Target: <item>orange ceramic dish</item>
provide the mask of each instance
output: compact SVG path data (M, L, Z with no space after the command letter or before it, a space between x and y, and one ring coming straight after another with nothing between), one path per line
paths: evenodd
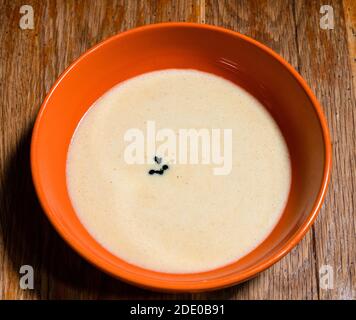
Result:
M146 26L116 35L94 47L79 58L61 75L48 94L40 110L33 133L31 151L31 164L34 183L41 203L52 224L67 242L81 255L96 266L112 275L128 282L152 289L170 291L199 291L221 288L247 280L279 260L296 245L311 226L323 201L329 178L331 166L331 145L326 122L321 107L304 80L288 63L270 49L256 41L238 33L217 27L188 23L166 23ZM224 77L243 87L259 99L269 111L278 124L286 140L290 152L292 167L292 184L287 205L279 222L267 239L248 255L229 265L207 272L191 274L170 274L151 271L130 264L111 254L92 238L77 218L69 199L66 184L66 158L69 143L76 127L84 114L95 100L116 84L139 74L167 68L187 68L205 71Z

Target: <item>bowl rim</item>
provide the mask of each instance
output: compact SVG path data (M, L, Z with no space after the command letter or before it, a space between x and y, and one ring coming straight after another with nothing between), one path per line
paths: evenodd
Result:
M32 134L30 156L32 177L35 189L41 205L50 222L65 241L83 258L105 272L126 282L142 287L159 291L188 292L215 290L243 282L255 276L277 262L295 247L313 224L324 200L330 178L332 160L331 141L326 119L321 106L304 79L286 60L270 48L254 39L240 33L225 28L212 25L187 22L164 22L137 27L114 35L99 43L86 51L67 67L54 83L42 104L37 116ZM39 171L36 156L40 124L47 104L58 85L75 66L95 51L106 45L123 37L148 30L156 30L162 28L194 28L223 33L243 40L259 48L276 60L294 77L305 92L310 100L318 119L322 132L325 152L324 159L323 177L317 197L308 216L301 225L279 250L268 259L259 262L242 272L229 274L221 277L202 281L170 281L153 279L137 273L133 273L123 269L114 269L113 265L99 259L78 240L59 222L46 199L45 193L40 182Z

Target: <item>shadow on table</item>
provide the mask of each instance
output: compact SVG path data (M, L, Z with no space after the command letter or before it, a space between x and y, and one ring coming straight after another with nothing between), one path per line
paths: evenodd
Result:
M139 299L229 299L237 290L241 290L243 285L210 293L194 294L168 294L151 292L132 286L108 276L91 265L74 252L59 236L50 224L39 205L32 182L30 167L30 144L32 129L32 124L19 140L13 152L7 156L4 172L3 185L0 191L1 209L0 222L0 235L5 248L5 260L16 276L6 279L9 284L5 289L20 293L19 281L21 276L19 272L21 265L31 265L34 269L35 276L34 281L34 291L36 298L43 299ZM23 296L31 298L33 292L28 292ZM3 277L10 277L7 271ZM12 297L16 298L16 294Z

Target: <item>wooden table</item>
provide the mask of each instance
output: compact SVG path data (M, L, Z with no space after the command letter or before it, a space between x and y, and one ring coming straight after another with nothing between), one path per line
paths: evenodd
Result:
M283 0L269 1L226 1L204 0L160 1L68 1L2 0L0 4L0 219L0 299L69 299L74 298L97 299L167 299L179 298L234 299L356 299L355 259L356 255L355 231L356 227L356 128L355 79L356 63L356 2L352 0L336 1ZM280 54L295 67L306 80L324 107L333 140L333 169L331 182L324 205L314 226L295 249L277 264L246 283L211 293L174 295L154 293L125 284L99 271L77 255L56 233L41 210L32 185L29 164L29 151L31 131L40 105L55 80L66 67L81 54L94 45L112 35L137 26L163 21L187 21L218 25L235 30L259 40ZM35 273L34 290L24 290L19 287L20 265L32 265ZM320 7L327 2L332 6L334 13L334 29L324 31L320 26ZM19 27L20 7L26 4L32 6L34 11L34 29L23 30ZM334 272L334 289L325 290L319 281L319 270L322 265L330 265Z

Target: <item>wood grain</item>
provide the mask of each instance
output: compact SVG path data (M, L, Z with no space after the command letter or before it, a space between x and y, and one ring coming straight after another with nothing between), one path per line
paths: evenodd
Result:
M345 17L345 23L348 41L349 57L352 73L354 93L354 96L356 96L355 89L356 91L356 2L352 0L343 0L343 6Z
M352 89L352 77L348 55L347 38L342 3L337 1L331 2L335 16L335 28L331 30L323 30L315 27L319 21L318 16L305 14L305 10L309 12L315 12L323 3L315 1L307 4L297 1L296 12L298 31L297 36L300 60L300 72L309 84L324 108L331 132L333 147L333 171L329 191L319 217L313 228L316 261L318 269L321 265L329 265L334 268L335 286L334 290L319 290L320 298L333 298L348 299L355 298L355 249L355 216L356 192L355 184L356 180L355 171L356 166L355 157L355 100Z
M352 68L355 64L354 12L355 6L352 0L329 1L334 10L335 26L334 30L321 30L319 25L321 1L294 0L260 1L177 0L173 1L111 1L107 0L63 1L6 0L0 3L0 128L1 135L0 146L0 299L179 299L356 299L356 282L355 267L356 245L355 238L356 177L355 88L352 82ZM97 270L73 252L57 234L46 219L38 203L32 184L29 165L29 147L31 131L36 114L46 93L59 75L73 60L92 46L110 36L133 27L163 21L188 21L220 25L246 34L264 43L280 54L302 74L324 107L332 135L334 158L332 179L325 203L313 228L293 251L279 262L252 280L240 285L210 293L174 295L146 291L116 280ZM20 266L26 264L33 266L35 273L35 290L23 290L19 288ZM20 8L24 3L34 7L35 25L33 30L19 29ZM326 264L334 267L334 290L323 290L319 285L319 268Z

